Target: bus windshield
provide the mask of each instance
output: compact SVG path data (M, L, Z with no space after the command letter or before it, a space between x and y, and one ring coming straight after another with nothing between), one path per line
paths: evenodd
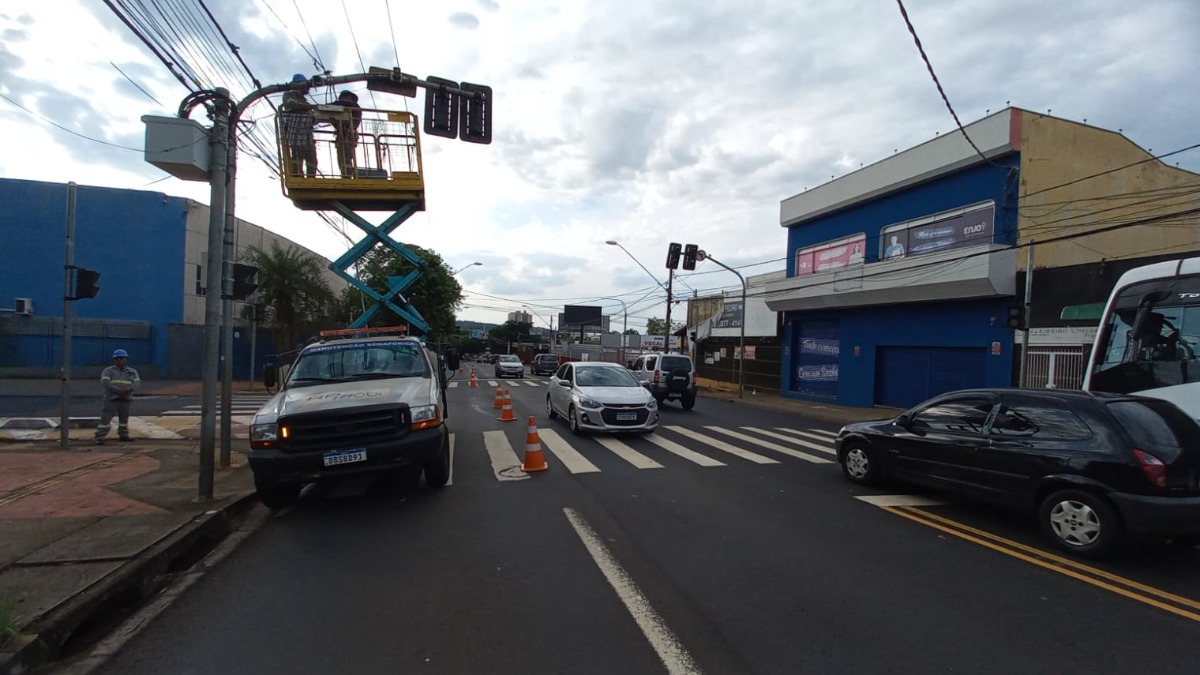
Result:
M1200 277L1191 276L1135 284L1122 290L1113 303L1112 310L1101 327L1101 336L1097 342L1090 388L1094 391L1130 393L1200 382L1200 284Z

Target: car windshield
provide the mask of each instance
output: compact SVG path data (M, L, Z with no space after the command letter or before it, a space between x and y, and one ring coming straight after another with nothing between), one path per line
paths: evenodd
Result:
M1200 381L1200 294L1185 292L1196 288L1199 281L1194 275L1165 282L1149 282L1129 287L1117 297L1113 311L1103 329L1102 338L1091 386L1092 390L1127 393ZM1157 302L1149 301L1142 310L1143 299L1150 293L1161 293L1165 298ZM1133 335L1140 309L1144 316L1141 337Z
M519 363L520 359L514 355L503 355L498 358L498 362L506 363L510 363L514 362Z
M417 377L425 375L426 364L421 352L422 348L416 341L397 341L362 343L333 343L310 348L304 351L292 370L289 382L294 385L318 384L322 382L395 377Z
M662 356L660 369L664 371L684 370L691 371L691 363L690 358L678 356Z
M577 367L575 377L576 385L582 387L641 387L640 383L625 369L618 367Z

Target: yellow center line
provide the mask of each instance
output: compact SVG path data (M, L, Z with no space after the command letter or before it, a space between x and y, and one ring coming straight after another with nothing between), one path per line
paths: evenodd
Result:
M912 511L907 507L880 507L896 515L1010 556L1106 590L1136 601L1144 603L1193 621L1200 622L1200 613L1194 613L1143 595L1138 594L1114 584L1048 562L1038 557L1020 552L1021 545L996 536L980 532L981 536L975 536L954 527L948 526L924 517L931 514L920 511ZM1151 589L1155 595L1178 598L1167 593ZM991 537L1013 547L999 545L988 540ZM1139 586L1134 582L1110 575L1132 586ZM1186 605L1192 606L1191 602L1184 598L1179 598ZM1107 574L1095 569L1102 577ZM1082 569L1094 570L1080 565Z

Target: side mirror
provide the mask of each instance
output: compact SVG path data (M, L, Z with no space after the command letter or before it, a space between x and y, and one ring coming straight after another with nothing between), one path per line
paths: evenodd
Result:
M570 387L571 385L569 380L562 379L558 379L560 380L557 380L557 384L564 387Z
M456 349L448 349L445 354L445 361L448 370L457 371L461 364L461 358Z
M896 418L895 422L899 427L907 429L910 427L911 419L911 414L906 412L902 414Z
M263 367L263 383L266 388L271 389L275 387L277 383L277 372L275 364L265 364Z

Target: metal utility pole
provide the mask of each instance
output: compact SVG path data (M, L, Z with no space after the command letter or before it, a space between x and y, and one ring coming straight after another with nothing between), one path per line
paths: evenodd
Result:
M69 387L71 372L71 350L73 313L72 300L73 291L72 284L77 183L69 181L68 188L64 277L62 343L61 393L60 408L60 445L67 449L69 442Z
M248 380L251 384L255 382L255 365L257 321L256 313L257 307L257 294L255 293L250 299L251 307L250 348L249 369Z
M1027 245L1027 257L1025 281L1023 315L1023 340L1020 363L1019 376L1019 386L1026 387L1027 383L1030 345L1030 323L1032 300L1032 291L1034 256L1034 240L1030 239Z
M209 177L210 183L210 215L207 260L207 280L205 304L205 343L202 364L202 387L200 465L198 495L200 499L213 499L214 489L215 409L217 394L217 378L219 361L222 272L222 251L227 181L229 100L229 90L218 88L213 103L214 123L209 135L210 157Z
M746 317L746 303L747 287L743 275L703 251L697 251L697 260L709 260L738 276L742 286L740 330L738 354L738 372L739 398L744 398L744 365L745 357L744 344Z
M221 291L222 303L222 341L221 350L222 376L220 399L221 421L218 466L223 469L230 467L232 430L232 374L234 319L233 280L233 268L235 255L235 186L236 164L236 127L229 125L229 141L227 145L227 161L223 237L223 258Z
M664 354L671 353L670 347L671 327L671 315L672 297L674 269L668 269L667 297L665 319Z

